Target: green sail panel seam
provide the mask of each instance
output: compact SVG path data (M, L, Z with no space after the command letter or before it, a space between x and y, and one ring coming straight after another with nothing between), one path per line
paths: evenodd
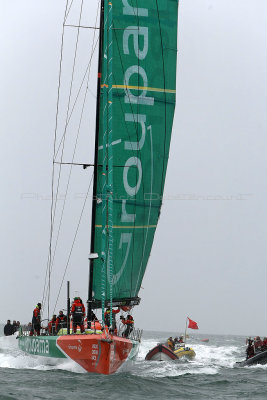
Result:
M144 90L153 92L166 93L171 93L176 94L176 89L168 89L152 87L138 86L120 85L112 85L112 88L115 89L119 89L126 90L124 89L133 90ZM106 87L106 85L101 85L101 89L102 88Z
M131 225L125 226L119 226L113 225L113 229L140 229L155 228L158 226L156 225L145 225L135 226L136 225L129 226ZM102 228L102 225L95 225L95 228ZM108 226L105 227L108 228Z

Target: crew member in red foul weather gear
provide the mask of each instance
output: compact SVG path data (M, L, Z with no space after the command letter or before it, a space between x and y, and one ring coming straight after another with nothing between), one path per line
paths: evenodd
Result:
M262 344L263 344L259 336L256 336L254 340L254 343L255 351L257 351L261 350Z
M56 322L57 316L55 315L54 314L51 320L48 324L48 331L50 335L55 335L56 333Z
M67 328L67 316L63 314L63 311L61 310L60 309L59 314L56 319L56 333L58 333L58 331L62 328Z
M80 326L80 330L82 334L85 331L84 326L85 308L83 303L80 297L75 297L71 308L71 312L73 323L73 333L76 333L78 324Z
M114 332L116 329L116 318L115 314L119 313L120 312L120 308L119 306L117 310L112 309L112 328ZM111 313L110 307L108 307L105 312L104 315L104 321L106 326L109 327L110 327L110 311Z
M263 339L262 346L263 350L267 350L267 339L265 336Z
M133 329L134 324L134 320L132 316L129 313L127 316L127 319L122 318L121 321L126 327L125 331L123 332L122 336L128 338Z
M37 336L41 335L40 334L41 324L41 317L40 313L41 307L41 303L38 303L35 308L33 312L32 323L32 327L30 332L30 336L33 336L34 334L35 331Z

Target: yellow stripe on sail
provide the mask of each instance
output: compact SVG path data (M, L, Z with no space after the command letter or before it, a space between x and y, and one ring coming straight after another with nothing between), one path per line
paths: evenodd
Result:
M115 89L120 89L125 90L123 89L136 90L144 90L153 92L166 93L171 93L175 94L176 92L176 90L170 89L157 88L149 87L138 86L122 85L112 85L112 88ZM101 88L105 87L103 86L105 85L101 85Z
M152 228L156 228L157 225L149 225L133 226L135 225L127 226L121 226L113 225L112 228L115 229L143 229ZM102 228L102 225L95 225L96 228Z

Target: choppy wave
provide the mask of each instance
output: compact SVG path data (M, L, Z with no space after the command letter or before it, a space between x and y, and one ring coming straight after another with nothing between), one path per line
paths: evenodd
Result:
M221 368L232 368L240 355L241 346L229 345L225 346L225 345L220 346L213 344L201 344L192 342L188 342L188 346L193 348L196 353L196 358L193 360L161 361L144 361L145 356L150 349L157 345L158 341L146 339L142 343L136 363L137 368L133 373L140 374L143 376L150 376L159 377L170 376L174 377L189 374L200 374L213 375L218 373Z
M138 376L150 376L157 377L172 376L172 377L190 374L195 375L203 374L208 375L213 375L218 374L221 368L233 368L236 361L242 359L242 353L244 349L243 343L235 344L231 343L231 341L226 344L207 343L203 344L194 340L188 342L187 345L194 348L197 357L192 361L184 360L155 362L157 361L145 361L145 356L150 349L157 345L159 340L152 337L146 338L142 341L137 359L131 366L130 369L125 366L121 371L123 372L128 371L132 374ZM30 369L46 371L53 370L64 370L76 373L84 373L83 369L71 360L63 360L34 356L22 352L18 347L16 337L13 336L9 337L0 337L0 368ZM267 366L257 366L251 368L256 368L267 369Z
M63 360L43 357L35 356L30 355L25 353L18 348L18 344L15 336L10 336L8 337L0 337L0 368L28 369L47 371L56 369L79 373L84 373L84 370L77 364L70 360Z
M256 366L241 368L234 368L235 362L244 359L245 350L244 338L229 336L225 337L210 336L210 343L203 343L197 337L188 340L187 346L193 347L196 353L196 357L193 361L181 360L165 362L145 361L146 353L159 342L166 340L167 334L161 334L157 332L145 333L137 359L134 363L124 364L120 371L109 377L93 374L86 374L77 364L70 360L60 360L43 357L33 356L26 354L19 349L16 337L0 337L0 385L1 389L0 399L18 399L25 400L48 399L53 398L57 400L67 399L75 386L75 394L85 397L88 393L88 387L94 388L90 393L90 398L94 399L105 398L108 392L109 399L125 398L126 391L128 400L151 399L158 399L167 398L171 400L193 399L204 400L210 399L223 400L228 397L241 400L253 398L265 399L267 379L266 374L267 366ZM64 385L60 386L57 384L64 381ZM5 397L1 397L1 393L5 393ZM19 380L20 386L16 385Z

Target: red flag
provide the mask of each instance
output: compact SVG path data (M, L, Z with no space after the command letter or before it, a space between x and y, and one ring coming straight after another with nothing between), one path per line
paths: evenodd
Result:
M188 328L195 329L199 329L197 324L198 323L194 321L189 318L188 319L189 321Z

